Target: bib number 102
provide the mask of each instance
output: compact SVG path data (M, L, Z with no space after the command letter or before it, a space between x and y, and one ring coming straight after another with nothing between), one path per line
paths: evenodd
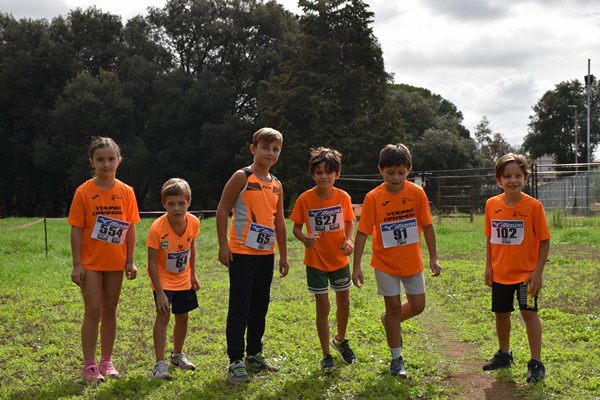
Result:
M504 227L500 228L496 228L497 237L499 238L506 239L510 238L511 239L516 239L517 237L517 232L516 228L509 228Z

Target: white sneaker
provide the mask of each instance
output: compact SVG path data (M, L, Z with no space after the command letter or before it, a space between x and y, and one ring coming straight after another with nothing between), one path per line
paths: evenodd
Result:
M170 361L172 365L179 368L183 370L195 370L195 365L188 360L185 356L184 353L179 353L181 354L174 356L172 352L171 354Z
M170 374L169 374L166 362L162 360L157 363L156 364L153 369L153 374L154 378L159 379L170 379Z

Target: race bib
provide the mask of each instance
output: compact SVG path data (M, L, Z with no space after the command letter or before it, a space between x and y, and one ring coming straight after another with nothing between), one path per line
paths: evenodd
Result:
M248 232L246 239L245 245L248 247L259 250L269 251L273 250L275 239L275 229L262 225L254 223L251 223L249 227Z
M99 214L97 216L91 236L94 239L108 243L121 245L124 244L127 233L130 226L130 223Z
M180 273L185 271L188 265L189 256L190 252L190 249L179 252L171 252L167 253L166 264L166 271L174 273Z
M417 221L415 218L405 220L380 224L380 231L384 248L402 246L419 242L419 233Z
M490 242L494 244L507 245L519 245L523 242L524 236L524 221L520 220L492 220Z
M316 233L331 232L343 230L343 211L341 205L332 206L332 207L317 209L308 209L308 216L311 232Z

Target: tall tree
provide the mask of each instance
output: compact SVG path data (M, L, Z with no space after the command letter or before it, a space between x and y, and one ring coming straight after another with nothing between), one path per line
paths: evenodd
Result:
M490 122L486 116L483 116L481 120L477 125L474 133L475 137L475 141L479 150L483 164L490 167L494 165L497 160L503 155L507 153L516 151L506 140L500 132L494 132L490 126Z
M598 103L600 96L597 92L592 95L590 137L590 146L588 150L586 137L580 133L577 150L575 147L575 127L574 110L569 106L574 106L580 111L578 116L585 119L586 102L585 87L577 80L558 83L553 90L547 91L533 108L534 114L530 116L529 128L522 147L533 157L537 158L547 154L553 157L554 161L559 164L573 163L575 158L575 151L578 151L578 160L586 160L588 153L593 155L600 138L600 107ZM579 127L586 126L578 121Z
M358 0L311 1L301 0L299 4L304 13L299 20L299 32L291 36L282 50L284 61L274 71L271 77L261 84L259 109L261 124L273 126L282 130L284 137L282 157L275 171L285 180L288 199L292 199L311 184L305 168L310 148L318 146L332 146L344 154L344 172L349 173L362 173L376 171L377 154L384 144L402 139L402 131L395 111L388 103L386 85L391 77L385 72L381 49L372 31L373 14L365 2Z

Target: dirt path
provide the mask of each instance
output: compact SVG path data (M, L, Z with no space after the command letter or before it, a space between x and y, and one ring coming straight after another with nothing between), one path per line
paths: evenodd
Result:
M522 399L516 388L516 384L497 380L493 374L482 372L482 366L483 360L479 359L477 345L458 340L456 331L452 328L452 324L447 321L441 320L439 315L433 315L425 313L420 316L428 330L437 341L442 350L451 363L450 373L447 377L448 386L457 389L458 395L452 399L477 400L499 400Z

